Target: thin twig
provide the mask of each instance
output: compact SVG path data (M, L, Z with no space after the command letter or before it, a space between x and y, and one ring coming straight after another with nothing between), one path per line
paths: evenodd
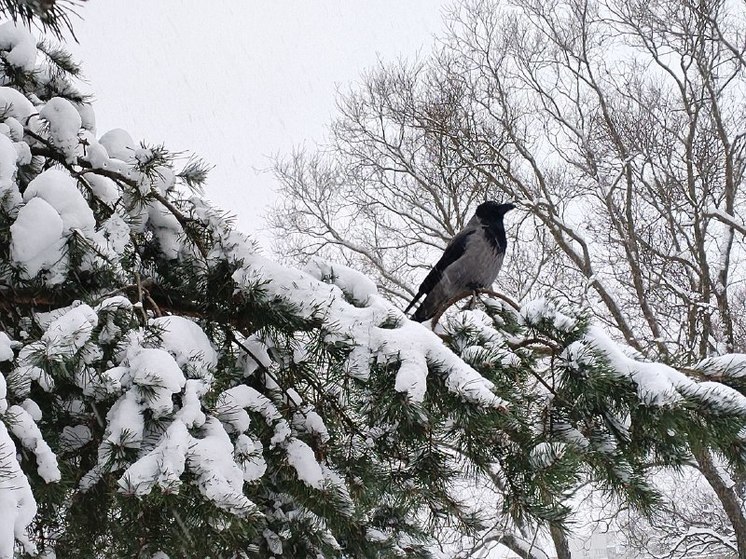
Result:
M138 271L134 271L136 281L138 302L137 303L142 316L142 323L143 325L147 324L147 314L144 307L143 302L143 290L140 275Z

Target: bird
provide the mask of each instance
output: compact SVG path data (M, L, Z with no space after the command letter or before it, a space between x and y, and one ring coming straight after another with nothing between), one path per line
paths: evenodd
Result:
M427 296L411 318L416 321L423 322L435 316L447 302L458 296L490 287L496 278L502 265L507 245L503 219L506 213L516 207L512 204L487 201L478 206L474 215L460 232L456 234L447 246L442 256L425 278L419 287L417 293L404 312L406 315L422 296Z

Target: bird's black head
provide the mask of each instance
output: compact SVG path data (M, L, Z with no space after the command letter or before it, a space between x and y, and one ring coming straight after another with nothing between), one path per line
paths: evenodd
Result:
M479 219L484 222L502 222L504 215L509 211L515 208L514 204L508 203L499 204L493 201L489 201L481 204L477 207L476 214Z

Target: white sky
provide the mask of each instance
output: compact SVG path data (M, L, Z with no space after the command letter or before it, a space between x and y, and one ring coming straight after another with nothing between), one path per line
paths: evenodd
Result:
M73 23L80 45L68 45L82 65L93 95L99 135L114 127L125 128L137 142L163 143L173 151L191 150L216 167L211 174L206 195L219 206L237 214L239 228L255 235L267 250L269 245L262 218L275 198L273 176L260 170L268 168L270 155L289 152L294 146L322 139L334 109L336 88L345 89L380 58L386 60L428 52L441 25L442 0L90 0L78 10L84 20Z

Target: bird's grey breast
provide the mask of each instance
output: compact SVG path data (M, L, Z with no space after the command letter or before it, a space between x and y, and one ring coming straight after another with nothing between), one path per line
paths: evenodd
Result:
M455 286L466 289L485 288L490 286L495 280L503 262L505 247L495 244L493 240L488 238L484 228L470 237L465 252L459 259L446 269L445 274L449 283Z

